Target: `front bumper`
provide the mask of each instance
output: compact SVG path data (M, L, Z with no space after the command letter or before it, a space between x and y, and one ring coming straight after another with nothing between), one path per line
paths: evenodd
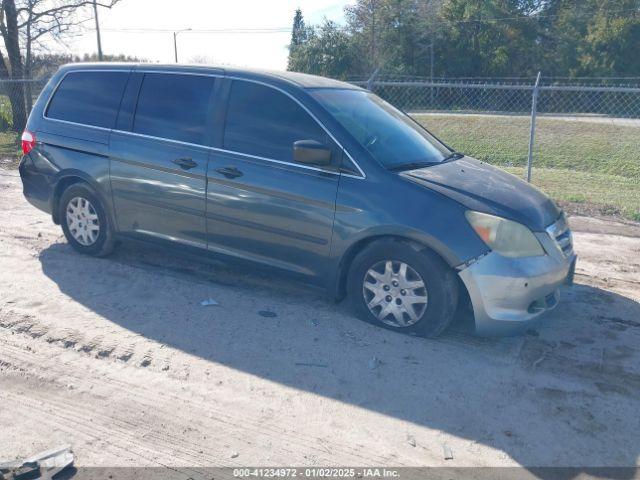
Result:
M556 306L559 300L559 287L565 283L571 283L577 255L572 252L563 252L548 234L536 234L548 253L543 256L519 258L507 258L492 251L458 273L468 291L473 309L475 320L476 332L483 335L515 333L530 325L536 319Z

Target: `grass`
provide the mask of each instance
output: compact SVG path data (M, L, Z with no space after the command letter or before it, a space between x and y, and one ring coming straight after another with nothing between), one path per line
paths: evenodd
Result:
M636 126L615 125L607 122L569 121L539 117L536 126L536 136L534 152L534 168L539 167L608 174L640 180L640 123ZM529 117L515 116L418 115L414 117L451 146L477 158L500 166L525 166L527 161L530 123Z
M534 184L571 210L588 214L618 215L640 222L640 126L628 126L603 122L572 121L544 118L540 118L537 124L532 179ZM416 114L415 118L453 148L503 168L522 177L527 159L530 123L527 117L496 116L430 115Z
M18 139L18 134L14 132L0 132L0 156L4 157L15 156L19 156L21 153L20 145Z
M0 132L0 165L7 167L13 166L17 164L22 153L20 144L18 140L18 135L14 132Z
M532 183L558 202L567 210L573 213L589 215L610 215L619 216L640 222L640 183L636 180L614 175L598 173L579 172L563 169L555 169L542 168L533 170ZM520 167L504 168L511 173L523 178L526 169Z

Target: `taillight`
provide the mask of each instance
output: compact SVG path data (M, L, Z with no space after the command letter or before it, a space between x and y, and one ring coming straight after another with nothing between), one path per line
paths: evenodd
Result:
M27 130L26 129L23 133L21 138L22 142L22 150L25 155L29 153L36 145L36 139L35 134Z

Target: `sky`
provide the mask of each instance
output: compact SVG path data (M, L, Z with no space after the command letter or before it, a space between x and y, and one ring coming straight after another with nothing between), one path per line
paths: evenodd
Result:
M353 2L349 0L123 0L110 10L103 8L99 10L103 49L104 54L123 54L165 63L174 62L173 31L191 28L195 30L244 29L281 29L260 33L250 33L245 31L234 33L203 33L192 31L178 33L177 40L179 62L186 63L197 61L217 64L282 70L286 68L291 25L296 8L301 8L307 25L320 23L325 18L344 24L343 6ZM97 52L95 32L92 21L87 21L81 34L67 40L64 45L56 45L53 50L80 55Z

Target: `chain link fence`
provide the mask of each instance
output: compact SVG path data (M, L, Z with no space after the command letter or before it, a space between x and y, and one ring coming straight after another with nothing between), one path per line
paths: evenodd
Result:
M425 79L378 79L352 82L372 91L409 114L452 148L501 167L526 178L528 160L531 155L532 181L569 208L588 214L614 214L640 221L640 82L634 78L635 84L615 84L606 78L577 84L543 78L537 87L534 79L429 80ZM536 113L532 114L534 92L538 95Z
M406 112L454 149L496 165L525 178L528 159L531 154L532 182L570 209L587 214L612 214L640 221L640 78L623 83L623 79L586 79L579 83L542 78L537 88L537 114L532 116L532 102L536 88L535 79L440 79L380 77L352 82L367 88ZM26 116L47 80L6 80L0 80L0 158L15 163L19 151L18 138L20 128L16 128L13 116L22 109ZM536 134L531 143L532 125Z
M30 80L18 79L0 79L0 168L14 168L18 163L21 154L20 141L22 130L31 109L41 91L47 83L47 79Z
M14 116L22 114L26 118L41 91L46 84L48 79L29 80L23 79L0 79L0 132L6 133L13 131L19 132L20 128L14 124Z

